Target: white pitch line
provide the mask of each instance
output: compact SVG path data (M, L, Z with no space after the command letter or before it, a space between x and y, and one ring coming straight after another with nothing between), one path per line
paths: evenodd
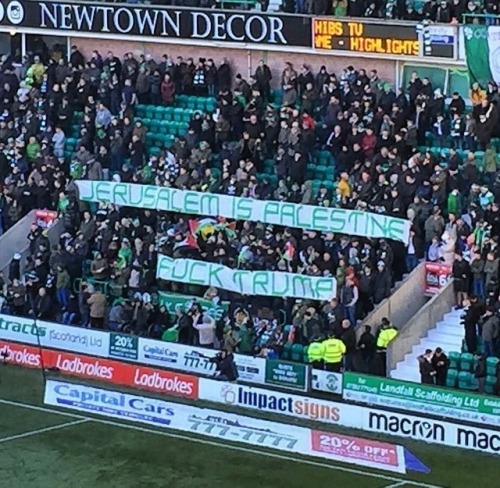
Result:
M400 481L402 482L392 484L385 487L383 488L395 488L403 486L408 483L405 481Z
M257 450L231 444L221 443L200 438L182 435L118 422L80 415L39 406L10 400L0 399L0 404L10 405L33 410L70 417L84 421L90 421L98 423L146 433L154 434L220 448L224 448L246 453L264 456L287 461L297 462L308 465L356 475L369 477L393 482L393 486L398 486L405 484L422 488L443 488L439 486L395 477L336 465L324 463L307 459L284 455L266 451Z
M60 429L69 427L84 423L90 421L87 419L80 419L75 421L44 428L39 429L23 433L2 438L0 438L0 443L3 443L19 439L25 438L44 433L54 431Z

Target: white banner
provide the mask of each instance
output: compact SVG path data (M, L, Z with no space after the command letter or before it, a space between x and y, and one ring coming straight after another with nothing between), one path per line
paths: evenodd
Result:
M226 412L167 402L158 399L48 379L45 390L44 403L48 405L157 426L205 436L293 453L312 456L401 473L406 472L403 449L399 446L347 436L338 436L332 433L320 432L307 428L252 418ZM380 456L380 449L394 453L391 455ZM365 452L358 452L363 447Z
M138 347L138 362L149 365L153 365L165 368L171 368L186 372L198 374L215 374L215 364L209 360L216 355L218 351L149 339L139 338ZM235 354L235 362L238 369L240 380L253 383L265 384L265 359L245 355Z
M446 446L479 451L486 453L500 455L500 432L484 428L472 427L439 420L434 420L428 417L418 417L386 411L365 408L365 414L363 420L359 425L361 429L382 434L408 438Z
M350 427L358 427L362 422L364 414L364 408L343 403L334 402L298 395L236 384L221 383L217 381L204 378L200 378L199 385L199 399L239 407L247 408L264 412L276 413L304 420L313 420Z
M492 454L500 454L500 431L496 431L425 418L393 413L345 403L335 402L235 384L229 384L201 378L199 384L199 399L254 410L284 415L299 419L316 421L383 434L414 439L421 441L449 446L475 450Z
M35 321L32 319L0 314L0 339L36 345L39 343L43 347L66 350L104 357L109 357L110 334L106 332L42 321Z
M157 277L163 280L210 286L246 295L283 296L327 301L336 295L336 278L317 277L284 272L235 270L219 264L189 259L176 259L163 255L158 255Z
M311 389L324 392L341 395L342 393L342 374L340 373L330 372L322 370L312 369L311 372Z
M330 208L275 201L263 201L252 199L147 185L98 181L78 180L77 184L81 200L93 202L109 202L119 205L214 217L220 216L236 220L246 220L290 227L378 238L385 238L408 242L411 223L403 219L381 214L336 208Z

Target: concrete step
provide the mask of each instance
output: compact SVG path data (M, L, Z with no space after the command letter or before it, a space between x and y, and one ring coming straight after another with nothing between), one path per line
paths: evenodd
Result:
M391 378L398 379L403 381L407 381L420 383L420 379L419 366L417 362L414 367L402 367L391 372Z
M441 340L450 343L461 342L464 336L463 334L457 334L453 332L451 333L448 331L441 329L434 329L430 331L426 339L434 341L438 341Z

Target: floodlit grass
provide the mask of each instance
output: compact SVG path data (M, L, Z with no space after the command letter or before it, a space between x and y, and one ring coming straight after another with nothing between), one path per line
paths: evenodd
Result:
M259 487L286 488L323 487L362 488L428 486L452 487L497 486L500 469L499 457L476 454L469 451L434 446L395 439L382 439L403 444L431 468L431 475L421 475L410 473L406 475L392 474L344 464L340 465L311 458L299 458L275 451L250 449L241 445L229 443L217 445L217 441L158 429L140 424L117 421L102 423L103 417L82 419L77 412L65 411L63 416L53 406L37 411L21 405L42 406L43 382L40 372L7 366L0 369L0 399L17 403L0 403L0 486L19 488L215 488L252 488ZM291 419L268 414L265 418L291 424ZM313 425L324 430L332 430L330 426L309 422L300 425ZM360 435L359 431L335 428L339 432ZM229 408L206 403L200 405L225 410ZM255 415L249 411L237 410L246 415ZM365 437L381 438L363 433Z

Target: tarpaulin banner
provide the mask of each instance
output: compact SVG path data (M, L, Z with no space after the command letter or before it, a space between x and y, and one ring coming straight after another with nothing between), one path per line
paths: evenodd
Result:
M411 224L408 220L381 214L361 211L322 207L275 201L264 201L247 198L184 190L148 185L99 181L77 180L81 200L93 202L110 202L118 205L161 210L193 215L211 216L215 217L219 216L236 220L246 220L282 226L369 237L393 239L407 243Z
M328 301L336 295L336 278L330 278L310 276L284 272L263 271L235 270L219 264L189 259L176 259L163 255L158 255L157 278L164 280L193 284L211 286L245 295L252 295L305 298Z

